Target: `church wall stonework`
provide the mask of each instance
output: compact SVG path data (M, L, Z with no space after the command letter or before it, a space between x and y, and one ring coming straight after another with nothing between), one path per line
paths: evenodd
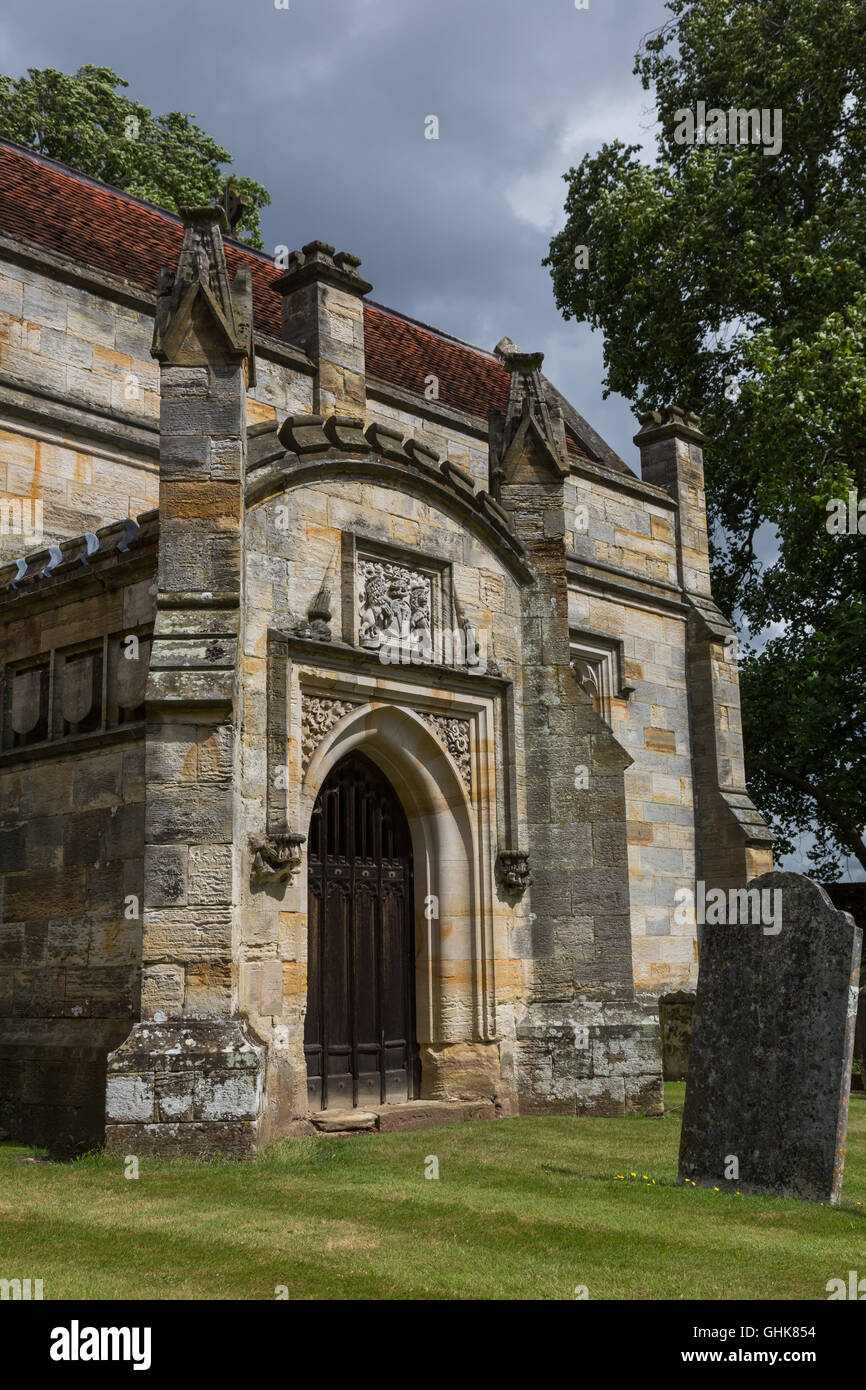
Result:
M90 289L60 281L47 271L3 261L0 254L0 402L6 406L0 430L0 497L25 504L24 522L36 517L31 504L41 502L41 532L44 544L96 530L123 515L138 516L158 504L159 377L150 352L154 316L143 298L139 308L113 298L111 280ZM248 395L247 407L249 423L312 407L312 378L261 354L257 382ZM0 560L11 558L41 542L2 531L0 535Z
M150 330L137 311L76 286L57 283L48 273L6 262L0 268L0 368L3 374L2 393L13 410L4 416L0 444L0 493L4 498L41 503L42 530L46 540L67 538L154 507L157 500L157 467L155 431L159 413L158 374L149 352ZM84 439L70 427L96 414L104 432L100 438ZM15 534L0 534L0 559L10 558L27 548ZM114 420L118 438L110 439L109 418Z
M69 1148L100 1142L104 1133L105 1055L122 1041L140 1010L141 921L145 779L143 702L153 605L155 526L147 524L123 559L107 536L92 558L93 577L68 580L83 568L78 558L65 561L65 571L15 603L0 603L0 647L5 661L0 718L0 868L3 888L3 926L0 935L0 1100L8 1127L29 1142Z
M0 468L8 496L44 499L43 548L1 536L0 872L6 889L0 935L0 1123L41 1142L106 1142L118 1152L251 1154L277 1134L314 1132L303 1045L308 990L307 847L317 791L345 756L361 751L386 776L406 815L413 848L417 1097L369 1120L383 1128L435 1115L658 1113L662 1099L657 997L696 984L697 928L673 918L674 893L697 880L739 883L769 865L769 837L745 792L736 669L726 622L710 598L699 430L693 418L666 411L640 422L641 477L626 467L540 373L541 355L520 353L508 339L484 354L394 315L392 344L354 257L312 241L278 274L262 255L228 245L222 211L193 209L166 225L165 270L149 284L0 233ZM130 637L141 645L138 684L123 653ZM408 332L412 363L391 361Z
M421 848L432 818L471 817L479 839L487 839L485 884L473 884L464 856L447 868L447 826L436 841L438 863L430 880L416 879L415 931L419 947L419 1040L422 1052L422 1096L438 1100L488 1100L509 1111L515 1105L502 1080L513 1068L514 1000L521 995L523 962L508 951L514 906L498 900L494 879L497 808L496 705L483 675L463 677L463 688L444 691L449 672L437 668L435 685L421 664L380 659L370 650L362 672L341 671L324 664L320 642L303 661L304 638L294 644L286 720L287 775L291 824L306 834L325 744L359 737L370 756L407 762L394 776L413 780L403 802L417 798L418 808L406 807ZM495 663L501 688L520 659L514 624L519 610L518 584L501 560L449 515L418 498L372 482L345 482L338 477L311 487L282 492L248 512L247 593L254 596L246 632L245 777L246 821L252 835L266 832L266 789L272 784L267 755L269 631L292 632L324 588L331 596L331 650L336 656L343 627L341 572L344 536L351 534L362 558L368 543L369 563L424 565L425 558L448 566L454 596L483 649L485 667ZM275 1108L297 1121L306 1115L303 1025L306 1002L306 874L302 857L296 882L282 892L254 885L248 890L241 991L257 1031L276 1040L291 1100ZM497 973L497 1002L489 1019L481 1018L462 954L446 965L431 937L444 926L447 934L467 936L480 929L489 942L474 969ZM439 762L438 784L449 787L453 806L433 807L425 779ZM430 894L440 901L443 917L428 921L423 908ZM448 742L448 725L457 722L467 742ZM351 585L347 601L358 601L358 585ZM447 617L435 603L438 625Z

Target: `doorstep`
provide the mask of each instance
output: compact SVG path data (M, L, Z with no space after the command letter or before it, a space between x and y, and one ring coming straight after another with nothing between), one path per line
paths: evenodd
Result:
M346 1134L358 1132L385 1132L431 1128L467 1122L490 1121L497 1119L496 1106L491 1102L455 1102L418 1100L408 1102L353 1109L311 1112L308 1119L321 1133Z

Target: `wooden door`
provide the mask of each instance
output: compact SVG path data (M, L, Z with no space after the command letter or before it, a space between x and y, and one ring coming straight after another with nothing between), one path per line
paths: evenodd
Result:
M377 767L364 756L353 754L340 761L323 784L313 812L308 839L308 990L305 1041L310 1109L345 1108L406 1100L416 1092L417 1051L414 1039L414 975L412 865L408 824L395 792Z

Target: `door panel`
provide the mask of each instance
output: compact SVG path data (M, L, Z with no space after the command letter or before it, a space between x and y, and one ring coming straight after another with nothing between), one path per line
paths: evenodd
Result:
M305 1032L309 1103L312 1109L338 1108L403 1100L413 1095L417 1061L414 1022L414 968L411 849L408 825L396 794L382 773L364 756L354 753L337 765L321 789L311 821L308 854L309 894L308 1003Z

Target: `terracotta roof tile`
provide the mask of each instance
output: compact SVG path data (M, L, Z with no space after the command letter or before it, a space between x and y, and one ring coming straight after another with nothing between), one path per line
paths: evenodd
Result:
M0 233L37 244L87 266L107 272L155 294L160 268L177 264L183 233L180 217L9 142L0 140ZM494 357L378 305L367 302L365 309L366 366L370 375L423 396L426 376L437 376L440 403L484 418L492 410L505 411L509 376ZM281 301L270 285L279 273L268 256L227 239L226 256L232 276L243 261L251 267L256 329L281 338ZM569 440L570 451L582 452Z
M423 396L427 376L436 376L438 383L438 399L443 404L485 417L491 410L505 411L508 395L508 375L503 366L495 359L415 322L394 314L376 305L366 304L365 309L365 348L368 373Z

